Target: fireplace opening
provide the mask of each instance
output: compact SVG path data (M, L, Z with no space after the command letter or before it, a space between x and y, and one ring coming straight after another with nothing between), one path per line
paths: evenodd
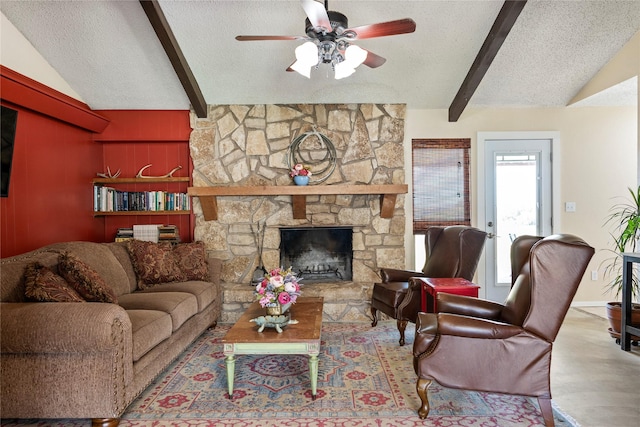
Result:
M285 268L291 266L294 272L304 279L303 283L320 282L352 281L353 233L352 227L293 227L293 228L280 228L280 264Z

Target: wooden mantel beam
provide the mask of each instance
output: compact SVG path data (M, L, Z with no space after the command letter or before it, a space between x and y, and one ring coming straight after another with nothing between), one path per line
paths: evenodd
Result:
M218 216L217 209L217 196L277 196L288 195L292 196L293 219L306 219L306 196L315 195L381 195L380 207L381 218L392 218L398 193L403 194L408 193L408 186L404 184L385 184L383 185L328 185L306 186L222 186L200 187L189 187L187 191L190 196L199 197L205 220L217 220Z

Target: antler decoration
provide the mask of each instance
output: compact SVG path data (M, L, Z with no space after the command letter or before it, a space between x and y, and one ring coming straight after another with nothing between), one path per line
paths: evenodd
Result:
M148 164L140 169L136 176L136 178L167 178L172 177L175 172L183 168L181 167L183 166L178 166L173 169L168 173L164 175L160 176L145 176L142 174L144 170L152 166L152 164Z
M112 174L109 167L107 167L107 172L105 173L97 173L97 176L104 178L116 178L120 175L121 171L120 169L114 174Z

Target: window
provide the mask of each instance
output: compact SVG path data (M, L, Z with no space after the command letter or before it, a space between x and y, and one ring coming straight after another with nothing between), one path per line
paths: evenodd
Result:
M428 227L433 226L462 225L470 225L469 171L470 155L470 139L412 139L413 175L413 226L414 234L423 234Z

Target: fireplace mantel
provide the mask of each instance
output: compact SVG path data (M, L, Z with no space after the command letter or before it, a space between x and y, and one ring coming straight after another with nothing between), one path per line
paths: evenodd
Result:
M306 219L306 196L319 195L381 195L380 216L384 218L392 218L394 212L396 199L398 194L405 194L409 191L407 184L354 185L341 185L283 186L222 186L188 187L188 195L199 197L205 220L217 220L218 216L217 209L217 196L277 196L292 195L293 219Z

